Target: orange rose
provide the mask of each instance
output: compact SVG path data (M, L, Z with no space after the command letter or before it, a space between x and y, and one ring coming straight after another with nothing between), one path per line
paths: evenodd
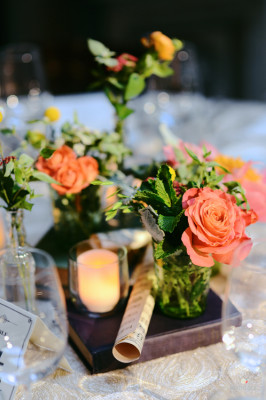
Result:
M78 162L84 177L85 181L89 184L96 178L99 173L98 164L98 162L93 157L89 156L86 156L78 158Z
M186 191L183 197L182 205L185 210L189 226L182 234L182 241L186 248L192 262L197 265L209 267L213 265L215 260L227 264L232 262L234 251L239 245L245 242L247 246L243 246L242 251L238 256L242 261L248 254L252 244L251 240L245 233L246 226L257 221L257 216L253 210L246 212L236 205L235 197L220 190L213 190L206 187L202 189L193 188Z
M50 158L46 159L41 156L39 157L37 162L36 164L36 168L41 171L46 173L51 176L54 177L54 175L58 170L60 168L65 164L68 164L76 159L76 155L74 151L69 147L65 145L63 145L63 146L55 151Z
M64 164L58 170L53 177L62 185L52 184L51 185L60 195L69 194L73 194L81 192L87 186L95 179L98 174L98 165L97 161L93 158L88 156L84 156Z
M171 61L173 59L175 52L175 47L171 39L159 31L154 31L156 32L151 33L149 39L145 38L142 38L141 43L146 47L151 47L153 46L158 53L159 58L162 60L167 60Z

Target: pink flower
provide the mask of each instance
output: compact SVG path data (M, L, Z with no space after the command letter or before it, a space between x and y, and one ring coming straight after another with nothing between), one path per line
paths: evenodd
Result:
M213 190L206 187L202 189L194 188L187 190L183 196L182 206L185 210L189 226L182 234L182 240L193 263L200 266L210 267L214 264L214 260L227 264L231 264L234 254L234 250L239 247L242 243L246 243L239 255L240 260L245 258L248 254L252 245L251 239L245 233L246 226L257 221L257 214L252 210L248 212L243 210L236 205L235 197L220 190Z
M124 67L125 66L134 68L138 59L138 58L130 54L126 53L123 53L117 57L116 56L116 61L117 59L118 63L116 66L112 67L108 67L108 70L115 71L113 72L118 72L122 70Z
M211 151L211 153L209 157L207 157L207 161L215 159L214 158L218 153L216 148L210 144L206 142L202 142L200 146L187 142L185 142L180 139L179 139L177 144L176 147L182 154L186 162L192 162L192 160L186 150L187 149L191 151L198 157L200 161L204 161L203 152L203 145L206 147L207 151ZM168 164L172 166L173 168L178 167L180 163L179 161L176 157L175 148L169 145L163 147L164 154Z
M245 192L250 208L254 210L258 216L259 221L262 222L266 222L266 184L262 182L253 182L248 180L244 180L240 183L242 183L242 187L244 188Z

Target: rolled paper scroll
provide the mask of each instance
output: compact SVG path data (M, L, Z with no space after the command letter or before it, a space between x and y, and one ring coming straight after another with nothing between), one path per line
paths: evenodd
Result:
M121 323L115 342L112 352L114 357L120 362L127 363L138 360L141 354L146 335L155 304L155 300L152 294L152 290L154 275L153 264L139 265L136 281L134 285Z

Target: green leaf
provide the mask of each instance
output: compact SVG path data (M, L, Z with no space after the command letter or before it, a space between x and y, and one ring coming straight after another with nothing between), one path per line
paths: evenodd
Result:
M156 194L156 193L151 192L144 190L146 191L137 191L134 197L135 200L142 201L150 206L155 209L155 210L164 214L168 212L166 211L170 209L165 205L165 204L161 197Z
M116 53L112 51L111 51L103 44L99 41L91 39L88 39L87 43L90 51L94 56L110 57L112 56Z
M118 196L116 197L126 198L128 197L120 194L119 195L120 189L119 187L119 189L112 193L106 197L108 199L116 195Z
M37 180L49 183L54 183L60 185L62 185L61 184L50 176L42 172L35 170L32 173L32 177L36 178Z
M115 103L117 104L113 104L115 108L119 118L120 119L122 120L126 118L135 111L129 108L123 104Z
M159 77L163 77L162 78L173 75L174 72L172 68L170 67L169 66L167 62L165 63L155 62L153 68L153 74Z
M155 259L161 259L166 257L174 253L176 249L169 246L169 245L167 242L167 240L164 240L157 244L155 249L154 254Z
M206 158L211 154L211 152L210 150L209 152L204 144L202 148L203 150L203 157Z
M176 193L173 187L172 177L170 172L170 168L169 166L165 164L166 165L162 165L159 170L157 175L157 179L160 178L158 179L162 180L166 191L168 193L170 200L170 206L176 204L178 201L178 197L177 199Z
M231 181L229 182L225 182L224 185L231 191L232 191L237 188L239 188L239 182L235 181Z
M33 147L37 149L41 148L45 144L47 140L45 135L43 133L36 131L27 131L27 133L25 137L26 141L30 143Z
M40 151L40 155L44 158L47 159L51 157L55 150L56 149L48 148L47 147L45 148Z
M179 214L174 216L168 216L160 215L158 219L158 224L160 228L164 231L172 233L174 230L177 224L180 220L183 214L184 214L184 210L181 210L183 211Z
M218 167L227 173L230 173L226 168L222 166L218 163L214 161L211 161L206 163L206 167Z
M113 211L106 212L106 221L108 221L114 218L116 215L118 211L119 210L111 210Z
M132 73L129 78L125 91L125 95L124 96L125 100L129 100L139 95L144 90L145 86L145 79L140 75L136 73Z
M23 176L22 172L20 168L15 168L14 171L16 182L21 185L23 184Z
M157 178L155 183L155 187L158 195L161 197L165 204L169 207L171 206L171 200L165 188L163 181Z
M184 45L182 41L176 38L173 38L172 40L173 46L174 44L175 49L177 52L181 50L182 49Z
M115 205L112 206L112 210L116 210L120 209L120 207L124 204L120 201L113 204Z
M185 146L185 149L188 154L196 163L201 164L201 162L196 155L196 154L187 148Z
M13 171L14 167L14 163L13 161L9 161L6 165L5 168L5 172L4 177L6 177L10 176Z
M110 181L105 181L95 180L93 181L89 184L94 185L101 185L99 186L104 185L114 185L114 182Z
M17 165L21 167L31 167L33 165L34 161L34 159L26 154L25 153L21 154L21 155L17 161Z
M107 66L112 68L113 67L117 66L118 63L116 59L112 58L103 57L99 56L98 56L95 58L96 60L99 64L103 64Z
M114 86L119 89L124 89L124 85L123 85L119 82L117 78L114 77L110 77L106 80Z
M9 128L4 128L0 130L1 133L5 135L12 134L14 134L14 130Z

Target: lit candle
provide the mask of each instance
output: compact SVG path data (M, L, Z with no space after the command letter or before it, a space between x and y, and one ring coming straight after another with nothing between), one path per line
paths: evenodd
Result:
M112 310L118 302L120 297L119 263L117 254L109 250L103 249L93 249L84 252L77 257L78 271L78 286L79 296L84 305L88 308L89 311L102 313L107 312Z

